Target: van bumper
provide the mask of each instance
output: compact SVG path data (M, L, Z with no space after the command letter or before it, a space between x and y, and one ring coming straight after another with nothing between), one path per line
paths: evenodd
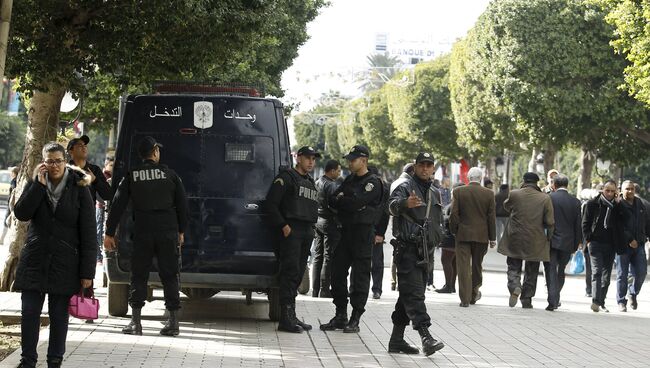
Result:
M278 287L278 279L277 275L260 275L238 274L212 273L186 273L180 272L180 283L182 288L209 288L218 289L221 291L248 289L259 291L265 291L269 289ZM105 271L111 283L124 284L130 284L130 273L120 268L118 260L118 254L115 252L107 252L104 257L104 263ZM149 278L148 285L156 287L163 287L157 272L151 272Z

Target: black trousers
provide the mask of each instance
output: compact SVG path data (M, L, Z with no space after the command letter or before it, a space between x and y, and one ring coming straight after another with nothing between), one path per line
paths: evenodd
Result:
M156 257L158 272L163 288L166 309L172 311L180 309L179 284L179 245L178 232L136 232L134 239L134 248L132 256L131 279L129 302L132 308L140 308L144 306L147 295L147 285L154 255Z
M21 311L22 316L21 321L21 338L22 358L31 363L36 364L38 356L37 351L40 329L40 317L45 297L45 293L34 291L24 290L21 295L22 306ZM49 337L47 356L48 360L53 358L58 359L62 359L65 352L65 345L67 336L69 315L68 314L68 306L71 295L47 294L48 298L48 315L50 320Z
M372 275L372 291L377 293L382 294L382 283L384 271L384 260L383 243L374 243L372 249L371 273Z
M343 225L341 240L334 253L332 268L332 291L333 301L338 311L346 311L349 297L351 306L359 312L364 313L370 286L370 281L372 244L374 241L374 229L373 225L352 224L354 225ZM347 279L350 268L352 273L350 279L350 289L348 293Z
M585 260L585 276L586 288L585 290L587 294L592 294L592 278L591 259L589 251L589 247L585 244L583 247L583 252Z
M549 305L557 308L560 300L560 293L563 287L565 280L565 269L571 258L571 253L552 248L550 250L550 258L549 262L544 262L545 275L548 294L547 300Z
M515 258L507 257L507 264L508 268L507 272L508 284L508 288L511 294L518 287L521 289L520 300L524 301L525 300L530 301L535 294L540 263L539 261L525 261L523 285L522 285L521 280L522 268L524 260Z
M408 325L410 321L415 330L422 326L428 327L431 325L430 321L430 317L427 312L425 302L425 292L427 276L427 270L416 265L418 260L416 247L412 246L404 249L404 253L397 265L397 275L399 286L399 296L395 305L395 309L391 317L393 324L403 326Z
M591 241L589 247L591 261L592 277L592 302L602 306L605 304L605 300L610 282L612 269L615 256L614 246L610 244L595 241Z
M281 305L291 305L295 303L295 299L297 295L297 289L302 280L309 255L311 244L314 237L314 233L311 224L306 223L302 224L293 223L288 225L293 229L288 237L282 239L280 243L279 256L279 297Z
M312 262L312 297L318 297L321 290L329 290L331 282L331 267L334 251L341 238L340 226L335 220L331 220L319 217L318 221L316 224L314 252Z

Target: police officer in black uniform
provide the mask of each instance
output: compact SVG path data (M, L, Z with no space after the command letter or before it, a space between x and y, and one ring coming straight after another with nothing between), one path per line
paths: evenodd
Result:
M321 158L320 154L311 147L304 146L297 151L297 163L295 167L286 170L282 170L274 180L267 195L265 207L268 214L271 225L281 238L280 246L278 250L279 264L279 286L281 314L277 330L295 333L300 333L305 330L310 330L312 326L303 322L296 317L295 306L295 300L298 286L304 273L314 235L313 227L318 217L318 195L313 178L308 174L313 170L316 158Z
M340 239L340 224L337 219L336 215L330 207L329 201L333 194L340 184L338 180L341 174L341 164L336 160L329 160L325 166L325 172L316 182L316 188L318 191L319 197L318 220L316 224L316 234L313 261L313 270L314 274L312 278L313 282L312 293L313 297L331 298L330 283L331 285L331 266L333 253Z
M442 235L442 210L440 193L432 184L431 177L435 170L434 157L429 153L420 153L417 157L413 176L405 182L399 185L391 194L389 200L389 208L393 217L395 239L391 243L395 246L394 261L397 267L397 274L399 286L399 296L392 316L393 330L390 338L388 352L395 353L418 354L419 350L407 343L404 339L405 326L411 322L413 326L420 334L424 353L428 356L443 348L444 344L434 339L429 333L430 319L425 307L425 292L428 269L433 265L425 263L424 251L429 251L429 263L433 262L433 249L440 242ZM423 249L423 229L426 229L427 249ZM426 220L428 226L422 226Z
M338 211L338 218L342 225L341 239L335 250L333 258L331 288L336 311L335 317L327 323L320 326L321 330L328 331L340 329L348 333L359 332L359 326L360 318L364 311L368 296L370 284L371 258L372 248L374 241L374 225L381 214L381 209L383 188L380 178L368 171L369 148L356 144L344 158L348 161L351 173L335 192L330 202L330 206ZM352 267L350 294L348 294L347 280L349 267ZM348 295L353 309L351 317L348 322L347 313Z
M187 202L184 188L180 179L174 171L159 163L162 145L149 136L145 136L139 144L138 151L143 161L142 165L134 168L122 179L115 195L107 220L104 246L107 251L115 250L114 234L127 205L131 200L135 217L134 246L131 262L131 284L129 302L132 308L132 320L122 331L126 334L142 335L141 313L147 294L147 284L153 256L156 255L160 278L163 284L165 305L169 313L169 319L159 333L168 336L175 336L179 334L177 312L180 308L179 287L179 252L184 240L184 233L187 223Z

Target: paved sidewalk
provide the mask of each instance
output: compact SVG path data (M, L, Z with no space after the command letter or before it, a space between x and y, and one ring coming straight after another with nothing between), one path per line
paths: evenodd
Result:
M102 302L101 317L94 325L71 319L64 367L374 367L647 367L650 354L650 298L643 295L639 298L639 310L619 314L614 299L615 285L611 287L607 298L611 313L594 313L589 310L590 299L583 296L584 278L568 278L563 295L561 309L555 312L546 312L544 281L540 276L533 310L508 307L505 273L486 273L483 297L475 307L459 308L457 295L442 295L427 291L427 306L433 320L432 334L445 342L446 348L429 357L388 354L386 350L392 326L390 316L397 297L397 292L386 291L380 300L369 299L359 335L320 331L317 325L330 319L334 310L330 300L299 296L297 314L316 327L310 333L297 334L277 333L275 324L267 320L267 304L265 296L254 297L254 305L246 306L243 296L232 293L222 293L206 301L183 301L181 335L175 338L159 336L164 306L157 291L155 301L145 307L145 335L141 337L122 335L121 328L129 319L107 317L105 289L96 291ZM0 293L0 309L3 314L20 312L20 296L15 293ZM0 363L0 367L16 367L20 358L19 350ZM40 358L45 361L48 329L41 333ZM405 337L413 344L420 345L417 333L409 328ZM440 285L444 275L436 270L436 279ZM390 273L385 270L385 286Z

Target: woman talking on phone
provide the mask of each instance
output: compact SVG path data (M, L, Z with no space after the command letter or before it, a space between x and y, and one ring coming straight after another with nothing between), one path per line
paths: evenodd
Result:
M47 293L50 324L50 335L47 356L48 367L60 367L63 358L68 327L68 306L71 296L84 288L91 287L95 272L96 244L94 204L88 188L90 177L79 168L66 166L65 149L57 142L49 142L42 148L43 162L37 165L32 178L28 182L14 209L15 217L21 221L31 221L16 273L15 288L22 291L22 309L21 336L22 358L19 367L35 367L37 362L37 348L42 307Z

